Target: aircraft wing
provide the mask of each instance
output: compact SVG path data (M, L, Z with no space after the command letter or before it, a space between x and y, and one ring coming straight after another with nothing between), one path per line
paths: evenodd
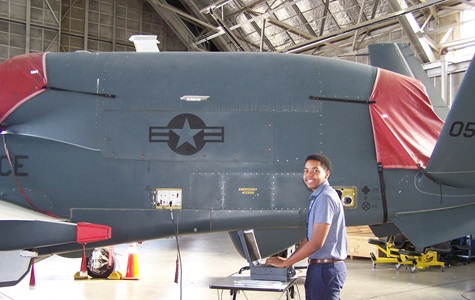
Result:
M76 228L75 224L69 223L63 220L32 211L10 203L0 201L0 251L3 251L32 248L65 243L74 242L76 237Z
M14 285L24 277L29 270L31 258L35 255L32 252L22 251L26 249L34 251L35 249L47 246L74 243L84 244L109 239L111 236L111 228L107 226L87 223L71 223L64 219L52 217L0 200L0 286Z
M111 236L111 230L109 226L85 223L72 223L68 222L64 219L55 218L0 200L0 251L36 248L55 245L78 242L79 243L87 243L109 239Z

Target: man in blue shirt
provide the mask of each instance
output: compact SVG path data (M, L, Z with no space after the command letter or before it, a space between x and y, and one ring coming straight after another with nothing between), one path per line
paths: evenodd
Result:
M305 284L306 300L327 299L337 300L346 278L346 267L344 260L347 256L347 240L343 207L337 192L332 188L327 180L331 172L331 161L325 156L321 154L312 154L307 157L304 169L303 180L307 187L313 191L311 195L308 214L307 238L302 241L296 251L288 258L272 257L267 260L266 264L278 267L288 267L308 257L308 266Z

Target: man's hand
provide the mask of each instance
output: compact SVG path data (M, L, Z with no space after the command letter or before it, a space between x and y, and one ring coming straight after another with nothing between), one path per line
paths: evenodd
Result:
M275 256L277 257L271 257L267 259L265 263L266 265L270 265L275 267L284 268L282 267L287 267L285 263L286 263L286 258Z

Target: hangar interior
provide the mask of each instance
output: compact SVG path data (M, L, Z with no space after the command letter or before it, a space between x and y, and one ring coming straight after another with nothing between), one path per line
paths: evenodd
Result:
M249 0L46 0L0 0L0 62L21 54L38 52L109 51L136 51L129 39L132 35L157 35L160 51L276 52L331 57L368 64L367 46L374 43L397 42L409 44L448 104L453 100L475 50L475 2L469 0ZM384 266L374 273L367 263L351 262L355 270L361 270L365 280L360 280L353 274L342 297L348 299L363 299L369 290L374 294L373 299L391 299L404 290L406 296L413 298L441 297L447 299L462 294L461 290L473 291L475 274L473 265L442 277L439 270L427 272L424 276L407 272L398 276L392 268ZM243 261L235 255L230 244L219 250L208 248L195 259L197 253L191 246L201 243L187 236L190 245L188 259L203 271L202 282L195 282L191 275L185 283L190 296L202 295L208 299L215 295L207 286L216 279L216 271L205 265L205 259L211 254L221 259L219 265L232 264L220 270L219 276L224 276L240 267ZM118 299L157 296L156 270L147 270L142 273L145 278L135 291L133 283L119 283L124 292ZM173 239L145 244L143 251L147 252L149 245L155 251L163 251L164 243L167 251L162 253L159 261L146 258L154 268L160 269L164 263L167 271L174 270L175 252ZM105 296L99 292L95 283L83 283L79 286L67 281L65 288L73 292L71 299L88 299L109 297L115 293L117 286L110 283ZM46 299L57 286L48 286L47 280L58 281L68 277L57 277L60 272L64 273L64 261L59 261L57 273L40 278L39 289ZM39 297L38 293L26 292L25 281L22 286L0 292L0 299ZM159 281L161 291L170 291L169 297L177 297L177 287L170 288L171 279ZM215 246L224 239L221 235L213 235L208 245ZM450 294L444 294L439 290L450 285ZM374 282L382 284L383 289L374 289ZM464 298L468 298L473 295L463 294ZM395 280L402 285L394 285ZM232 258L226 256L231 252Z

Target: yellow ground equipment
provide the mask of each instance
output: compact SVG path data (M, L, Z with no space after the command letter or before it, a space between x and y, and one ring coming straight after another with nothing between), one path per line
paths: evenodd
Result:
M374 269L378 263L384 263L395 264L396 269L399 270L402 265L405 265L411 269L411 272L415 272L416 268L423 269L432 266L440 266L442 271L445 271L445 263L438 260L438 252L426 248L424 252L419 252L414 250L412 244L408 241L399 237L390 236L387 240L373 239L369 239L368 243L375 245L383 256L376 257L375 253L370 253Z
M424 252L418 252L414 251L402 250L399 252L402 261L411 261L412 263L411 272L415 272L416 268L422 269L433 266L440 266L443 273L445 270L445 263L438 260L438 253L435 251L429 249L431 248L426 248Z
M370 255L373 263L373 267L376 268L376 264L383 263L395 264L397 269L399 269L401 265L412 265L412 262L408 261L403 261L400 256L399 251L401 250L394 242L394 236L390 236L386 241L378 239L369 239L368 242L369 243L376 246L380 252L385 256L380 256L376 257L376 255L371 252Z

